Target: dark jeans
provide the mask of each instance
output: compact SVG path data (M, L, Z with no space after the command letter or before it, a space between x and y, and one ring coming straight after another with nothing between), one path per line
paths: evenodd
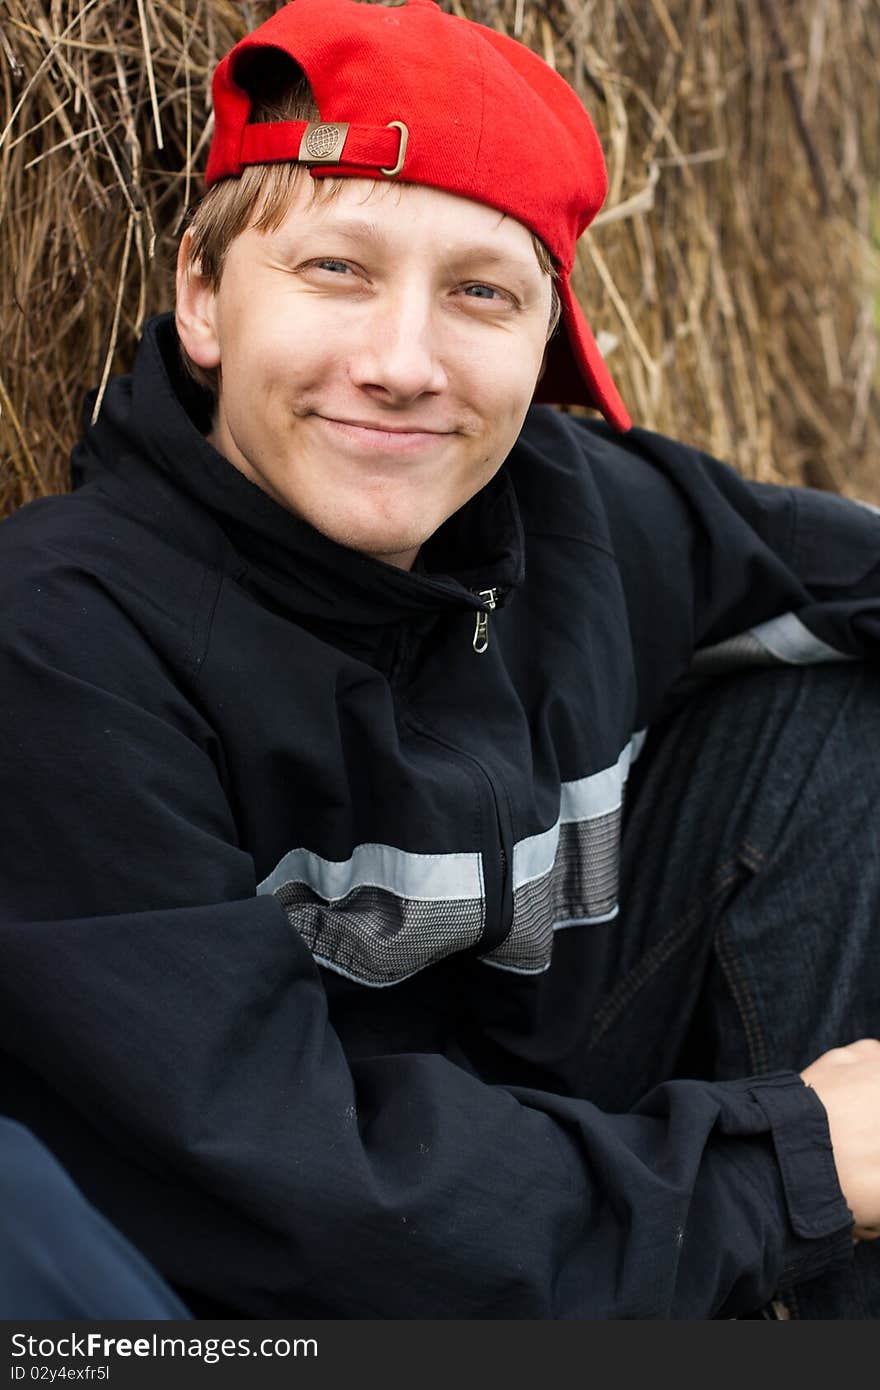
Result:
M675 715L653 730L630 778L625 828L622 912L607 958L591 1044L594 1074L587 1093L609 1109L622 1110L661 1080L677 1075L729 1078L804 1066L829 1048L880 1032L880 671L849 665L753 672L708 683ZM144 1262L84 1201L41 1146L28 1155L20 1127L0 1125L0 1316L182 1318L186 1312ZM852 1267L814 1280L784 1297L790 1316L807 1318L872 1318L880 1316L880 1246L879 1242L857 1246Z
M604 998L594 1022L595 1081L589 1093L610 1109L626 1106L671 1074L725 1079L803 1067L829 1048L880 1034L880 670L846 662L839 665L751 672L704 684L677 714L652 731L628 788L619 951L607 964ZM859 1244L851 1267L801 1286L784 1298L790 1316L806 1318L874 1318L880 1316L880 1246L879 1242Z
M25 1128L11 1120L0 1118L0 1319L32 1320L187 1319L190 1315L171 1290L133 1246L88 1203L46 1147Z

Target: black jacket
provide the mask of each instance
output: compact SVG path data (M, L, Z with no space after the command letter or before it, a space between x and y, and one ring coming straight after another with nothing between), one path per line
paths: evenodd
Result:
M675 1080L651 1092L629 1115L603 1115L581 1091L578 1063L591 1005L590 923L614 918L620 804L631 754L699 648L709 666L732 652L767 661L873 656L880 641L880 517L831 495L752 484L689 448L637 429L626 436L538 407L498 476L432 537L411 574L343 549L289 515L212 450L199 431L206 403L180 372L170 319L149 324L132 377L115 381L74 462L81 485L71 496L28 505L0 533L0 827L5 856L0 887L0 1109L36 1129L93 1199L185 1294L247 1316L566 1318L730 1316L769 1299L781 1277L795 1281L849 1257L851 1221L834 1176L823 1109L794 1073L721 1084ZM489 595L488 649L477 655L473 636Z

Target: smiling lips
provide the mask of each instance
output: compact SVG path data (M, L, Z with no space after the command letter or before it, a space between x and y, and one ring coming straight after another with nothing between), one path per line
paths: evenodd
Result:
M456 431L419 428L399 425L388 426L358 421L351 421L320 415L315 415L341 442L348 441L360 451L399 454L418 452L437 444L437 440L451 436Z

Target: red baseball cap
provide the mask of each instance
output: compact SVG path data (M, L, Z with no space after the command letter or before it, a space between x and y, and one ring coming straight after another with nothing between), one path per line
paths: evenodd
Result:
M352 176L423 184L497 208L534 232L548 248L557 267L562 329L549 343L546 370L534 393L537 401L593 406L621 432L632 423L569 283L578 238L600 209L607 191L606 167L596 131L579 98L565 81L526 46L494 30L444 12L433 0L408 0L393 6L346 0L293 0L238 43L219 64L213 78L214 131L206 172L207 187L224 178L240 176L245 165L295 161L309 165L313 176ZM250 123L251 98L235 77L242 56L259 49L279 49L302 68L312 88L322 120Z

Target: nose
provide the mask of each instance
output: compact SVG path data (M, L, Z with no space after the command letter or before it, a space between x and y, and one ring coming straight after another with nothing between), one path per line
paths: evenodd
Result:
M361 327L360 340L350 355L350 371L354 384L377 400L390 405L407 405L426 394L432 395L442 392L449 382L443 362L439 334L429 294L423 288L399 284L384 293L372 303Z

